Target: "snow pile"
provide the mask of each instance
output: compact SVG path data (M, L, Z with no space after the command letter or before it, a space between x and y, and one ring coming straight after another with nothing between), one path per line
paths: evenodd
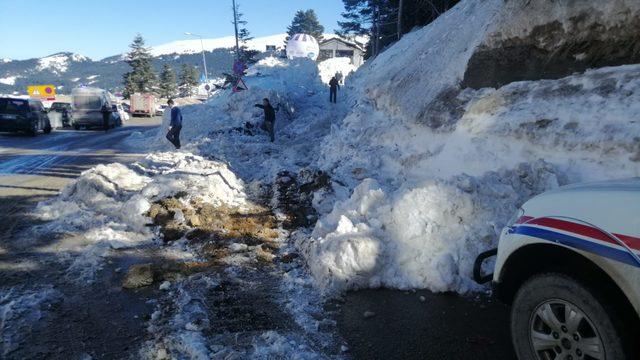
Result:
M317 284L326 291L379 286L465 292L475 288L471 275L472 261L479 252L495 246L500 231L517 207L533 195L566 183L640 175L640 144L637 139L640 85L640 66L634 65L599 69L561 79L512 83L499 89L463 90L458 87L471 53L490 27L503 1L464 1L432 24L407 36L358 71L348 86L354 94L348 102L353 108L331 135L324 139L316 165L330 172L334 182L355 189L349 198L337 197L333 210L319 220L310 239L299 240Z
M28 335L33 327L37 326L47 310L55 303L61 301L61 294L50 285L48 285L32 290L26 290L13 287L8 289L0 289L0 355L6 356L20 346L23 338Z
M357 67L351 63L351 59L344 57L338 57L336 58L331 58L323 61L318 64L319 73L323 83L328 84L332 77L338 73L342 73L343 79L350 75L351 73L356 71Z
M70 278L90 282L113 249L121 249L135 247L152 241L155 235L146 225L149 221L145 214L152 202L182 192L184 200L197 199L215 205L227 205L241 208L247 204L243 183L223 164L185 153L175 154L159 153L150 155L138 162L127 166L120 164L99 165L83 173L78 180L64 189L60 196L38 205L36 216L49 222L36 228L36 232L53 236L57 234L77 235L81 238L75 242L66 242L51 251L69 254L70 265L68 271Z
M183 116L183 125L181 139L184 149L201 152L232 165L234 172L246 180L263 179L271 182L279 171L289 169L296 171L304 164L311 163L320 140L329 132L332 121L339 118L340 109L327 111L327 90L320 80L316 63L307 59L288 60L269 57L259 62L248 70L248 75L244 78L249 89L238 93L231 93L230 89L218 92L205 104L181 107ZM155 135L136 133L129 140L130 145L147 150L169 150L173 147L165 138L170 119L168 111L163 118L163 124ZM255 107L265 97L270 99L273 106L277 108L275 131L276 144L269 143L267 133L259 128L264 118L263 110ZM155 140L149 142L149 136L155 136Z

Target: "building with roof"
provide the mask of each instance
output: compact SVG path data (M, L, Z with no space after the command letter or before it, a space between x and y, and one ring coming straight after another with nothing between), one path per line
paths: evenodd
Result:
M356 41L351 41L338 37L333 37L322 41L319 43L320 51L318 61L322 61L330 58L341 57L346 57L350 58L353 65L357 67L361 66L364 61L365 50L364 45Z

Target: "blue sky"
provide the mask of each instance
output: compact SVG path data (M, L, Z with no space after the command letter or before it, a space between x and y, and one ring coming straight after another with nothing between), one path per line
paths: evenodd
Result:
M0 0L0 58L24 59L43 56L62 51L71 51L97 59L125 52L136 33L141 33L149 46L186 38L184 31L197 33L209 38L233 35L231 0L106 0L102 1L86 0ZM264 36L285 32L297 10L310 8L316 11L326 32L333 32L343 10L342 0L237 0L244 17L253 36Z

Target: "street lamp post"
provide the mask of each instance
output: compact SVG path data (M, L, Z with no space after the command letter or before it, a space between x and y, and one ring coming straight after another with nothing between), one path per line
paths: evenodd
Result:
M205 53L204 49L203 40L202 36L188 32L183 33L188 36L194 36L199 38L201 43L202 54L203 60L204 71L205 79L206 83L208 83L208 78L206 60Z

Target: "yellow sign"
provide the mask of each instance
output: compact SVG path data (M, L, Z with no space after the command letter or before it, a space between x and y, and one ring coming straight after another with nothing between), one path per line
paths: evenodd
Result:
M31 98L44 99L55 100L56 94L56 89L54 85L36 85L32 86L28 86L27 90L29 95Z

